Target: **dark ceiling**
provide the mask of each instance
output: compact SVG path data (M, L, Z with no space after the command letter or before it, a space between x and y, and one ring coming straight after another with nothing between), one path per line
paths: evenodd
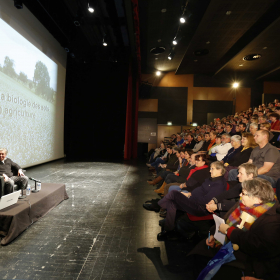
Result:
M142 69L142 73L153 73L157 69L165 72L174 71L178 74L201 74L211 76L222 76L229 74L242 75L251 79L280 80L280 53L278 49L280 45L280 0L274 0L200 0L156 0L139 0L140 12L140 22ZM175 53L173 60L168 60L168 55L173 46L172 41L180 24L181 28L179 44L173 49ZM249 54L260 54L261 58L254 61L244 61L243 57ZM149 50L155 47L164 47L166 51L158 55L151 54ZM186 6L187 23L179 24L179 18ZM209 53L199 57L193 53L206 48Z
M126 62L130 53L129 34L127 23L127 16L125 12L126 8L124 3L128 0L59 0L55 1L51 0L23 0L23 4L33 13L57 40L61 45L69 51L69 57L81 62L86 63L97 60L101 61L122 62ZM91 14L87 9L89 1L91 1L95 11ZM106 47L102 46L104 37L109 46ZM74 24L74 21L78 22L79 27Z

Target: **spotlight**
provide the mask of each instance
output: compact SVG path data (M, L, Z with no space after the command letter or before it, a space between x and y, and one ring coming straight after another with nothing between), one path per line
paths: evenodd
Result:
M106 34L103 38L103 46L107 47L106 46L108 45L106 41L107 41L106 38Z
M239 87L239 83L235 82L235 84L234 82L232 86L234 87L232 88L238 88Z
M91 13L95 12L94 11L94 10L93 6L89 3L88 4L88 11Z
M170 120L168 123L167 121L167 125L170 125L171 127L172 123Z
M21 0L14 0L14 6L18 9L23 9L23 4Z
M160 70L159 72L158 70L156 73L157 76L160 76L161 74Z
M168 60L172 60L174 56L174 53L172 51L168 56Z
M172 43L174 44L172 45L177 45L177 40L175 38Z
M181 23L185 23L186 21L184 17L181 17L180 20Z

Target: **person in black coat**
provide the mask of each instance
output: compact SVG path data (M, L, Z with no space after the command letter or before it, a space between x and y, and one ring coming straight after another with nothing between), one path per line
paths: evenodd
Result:
M7 157L7 152L8 152L6 148L0 148L0 176L4 177L5 186L4 184L4 192L5 194L12 193L13 191L14 185L15 183L21 185L21 188L25 189L27 187L28 181L28 177L25 176L20 166Z
M226 223L219 226L219 231L227 236L227 240L231 241L235 250L234 253L236 260L222 266L222 267L215 276L215 279L225 279L223 274L227 274L226 279L230 280L241 279L242 273L245 277L253 277L249 279L280 280L279 262L280 264L280 241L279 237L280 227L280 207L279 202L275 199L274 192L269 182L261 178L256 178L242 182L242 189L241 200L232 207L224 217ZM215 246L215 241L214 237L215 229L214 225L210 230L211 237L201 241L189 255L203 256L203 259L198 257L197 262L200 263L205 259L205 265L216 254L220 247ZM241 212L246 212L255 218L251 224L245 223L245 226L241 229L237 227L241 222Z
M199 187L198 187L191 192L183 193L176 191L172 191L166 195L163 199L158 202L158 205L162 208L167 209L167 215L163 227L165 230L158 235L158 240L162 240L163 237L168 235L168 231L174 230L175 224L176 211L179 210L189 213L196 216L204 216L208 214L205 206L209 199L221 193L226 190L227 185L223 175L225 171L223 164L219 162L215 162L211 164L210 173L211 171L211 178L206 179L204 183Z

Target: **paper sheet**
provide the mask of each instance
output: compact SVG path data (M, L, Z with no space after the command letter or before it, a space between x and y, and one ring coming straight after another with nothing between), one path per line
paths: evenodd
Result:
M224 219L221 218L214 214L213 213L213 217L215 221L216 226L216 230L214 236L214 238L218 241L223 245L224 245L226 235L220 232L219 233L219 228L221 224L225 224L225 223Z

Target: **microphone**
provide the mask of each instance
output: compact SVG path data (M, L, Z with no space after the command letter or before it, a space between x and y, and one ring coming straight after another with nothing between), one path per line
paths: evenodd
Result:
M29 177L30 180L41 183L41 181L31 177Z

